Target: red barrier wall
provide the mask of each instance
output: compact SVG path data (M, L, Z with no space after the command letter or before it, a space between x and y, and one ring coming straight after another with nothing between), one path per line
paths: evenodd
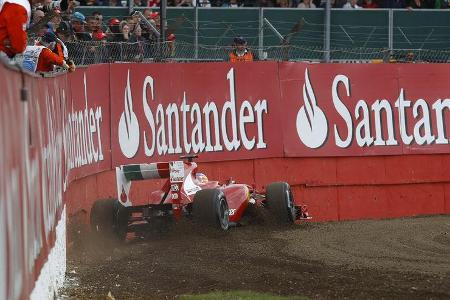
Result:
M0 73L2 77L0 84L1 121L0 132L0 259L0 299L28 299L30 295L34 299L51 297L53 288L61 286L65 270L65 221L60 227L64 209L63 194L64 154L62 113L65 101L70 94L66 75L55 78L37 78L26 75L22 78L19 71L8 68L0 60ZM54 257L52 263L57 266L53 272L46 272L46 287L39 285L38 280L50 256ZM21 101L21 87L27 91L28 99L25 103ZM55 253L55 248L61 251Z
M204 64L115 64L110 66L111 126L111 167L122 164L176 159L180 155L187 152L200 154L200 166L211 179L224 180L232 177L238 181L264 186L273 181L288 181L293 187L297 201L308 204L315 221L394 217L424 214L450 213L447 187L450 179L443 167L449 158L449 140L445 133L449 131L448 112L450 108L445 80L450 74L447 65L350 65L259 62L247 64L212 63ZM107 171L76 181L70 188L70 213L84 211L85 219L94 200L106 197L116 197L114 172ZM148 194L160 182L147 182L133 186L131 197L144 204Z

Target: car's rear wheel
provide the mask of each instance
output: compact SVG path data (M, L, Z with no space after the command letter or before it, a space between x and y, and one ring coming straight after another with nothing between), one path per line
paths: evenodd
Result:
M204 190L198 191L194 197L193 206L193 217L200 222L215 226L224 230L228 230L230 225L229 220L229 210L227 201L222 191L215 189L206 189Z
M267 186L266 193L266 201L267 207L271 213L275 221L280 224L291 224L295 222L296 216L296 210L293 196L289 184L285 182L275 182Z
M124 240L126 236L127 231L128 219L128 213L125 207L124 207L115 199L103 199L95 201L95 202L91 210L90 217L91 230L96 234L106 238L116 238L120 240Z

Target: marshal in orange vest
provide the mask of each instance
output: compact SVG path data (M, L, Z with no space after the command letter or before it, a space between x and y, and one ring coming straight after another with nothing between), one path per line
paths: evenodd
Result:
M234 39L234 43L235 49L229 54L229 58L230 62L244 62L253 61L254 57L251 51L246 48L247 44L246 40L242 37L238 37Z

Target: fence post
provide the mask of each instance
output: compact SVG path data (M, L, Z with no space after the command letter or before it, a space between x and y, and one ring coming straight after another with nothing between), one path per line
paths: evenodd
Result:
M329 63L330 61L330 41L331 11L331 0L327 0L326 3L325 11L325 15L324 40L324 54L323 58L324 62Z
M258 44L259 50L258 55L260 60L264 58L264 53L263 49L264 45L264 8L260 7L259 10L259 37Z
M198 37L199 26L198 17L198 5L196 5L194 9L195 11L195 16L194 27L195 25L194 32L194 39L195 55L195 59L198 59L198 50L199 52Z
M389 9L388 14L388 41L389 55L388 62L393 53L393 17L394 11L393 9Z
M134 10L134 1L132 0L127 0L129 1L128 5L129 3L128 8L128 15L130 15Z
M161 60L165 58L164 52L166 45L166 26L167 22L166 18L167 14L167 0L161 0L160 3L160 29L159 50L159 59Z

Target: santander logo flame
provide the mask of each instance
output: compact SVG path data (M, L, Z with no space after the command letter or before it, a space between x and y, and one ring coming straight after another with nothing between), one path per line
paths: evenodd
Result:
M127 83L124 99L125 99L125 108L120 118L118 129L119 137L119 142L122 152L127 158L131 158L135 156L138 150L139 146L139 137L140 133L138 120L136 115L133 109L133 103L130 84L130 73L128 70Z
M326 117L324 113L317 104L313 89L309 77L308 68L305 71L305 82L303 85L303 94L304 106L301 107L297 114L296 125L298 135L301 141L309 148L318 148L323 145L327 138L328 132L328 125Z

